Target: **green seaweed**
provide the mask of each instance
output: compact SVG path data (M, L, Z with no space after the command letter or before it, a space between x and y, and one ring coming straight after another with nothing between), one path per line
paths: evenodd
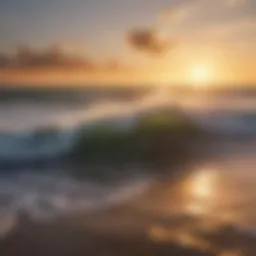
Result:
M73 158L80 163L95 164L124 164L134 162L142 163L148 166L155 168L162 169L170 165L185 161L189 158L191 154L190 145L195 143L201 133L200 129L185 117L179 114L175 114L163 110L142 116L134 127L127 131L121 130L111 124L98 124L89 128L80 131L75 141L73 152Z

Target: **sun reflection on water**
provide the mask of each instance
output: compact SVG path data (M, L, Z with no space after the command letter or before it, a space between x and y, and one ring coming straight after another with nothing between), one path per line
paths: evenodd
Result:
M218 189L217 190L218 182L218 174L217 170L213 169L202 169L202 170L195 172L190 178L187 185L188 201L186 207L187 212L194 215L199 215L209 213L212 208L217 197Z

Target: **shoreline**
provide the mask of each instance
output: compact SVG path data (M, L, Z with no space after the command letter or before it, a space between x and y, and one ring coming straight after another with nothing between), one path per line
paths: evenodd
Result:
M226 222L213 224L205 223L203 218L189 215L159 214L161 210L158 204L165 203L176 204L164 196L163 191L168 191L173 181L162 178L154 183L149 189L140 195L125 202L96 212L87 213L83 212L61 217L51 221L43 223L34 222L27 216L21 213L13 230L0 240L0 256L32 256L36 255L49 256L92 255L98 256L113 255L145 255L154 256L158 255L193 256L209 256L230 255L238 256L240 251L246 256L256 256L256 237L239 229L234 223ZM208 153L208 157L204 161L229 158L236 157L242 152L246 155L245 149L250 149L256 145L254 141L242 143L238 140L225 140L219 139L211 149L214 153ZM160 210L154 212L152 208ZM164 202L159 202L160 198Z
M41 255L47 256L92 255L98 256L109 255L153 255L198 256L216 256L223 252L240 250L246 252L245 256L254 256L256 251L256 237L250 236L230 225L218 226L218 225L205 229L193 230L194 225L200 227L201 220L195 220L188 216L167 216L163 217L152 214L147 214L132 207L133 201L122 205L118 206L98 212L85 214L83 213L56 219L47 223L35 223L20 217L19 225L3 239L0 239L0 255L7 256L24 256Z

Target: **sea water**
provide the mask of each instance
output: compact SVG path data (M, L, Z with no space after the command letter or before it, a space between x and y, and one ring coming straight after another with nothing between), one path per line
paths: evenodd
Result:
M0 233L4 234L15 226L20 212L25 213L32 219L36 221L48 220L60 215L67 214L76 211L92 211L122 202L148 189L154 181L155 177L150 174L135 167L128 167L134 169L118 179L113 175L113 182L88 178L84 174L82 179L78 179L64 170L62 165L52 164L57 159L59 163L71 152L75 137L78 131L96 123L107 122L120 129L130 129L142 112L149 111L159 107L166 106L182 112L190 118L202 128L220 137L216 151L208 161L204 162L199 159L197 164L191 168L189 173L178 185L182 200L175 201L173 194L163 193L158 209L162 213L172 214L175 212L234 221L244 227L256 228L256 197L256 159L256 93L230 92L214 93L180 92L156 88L144 89L108 89L86 89L58 90L48 89L40 90L22 89L16 90L5 89L0 92L0 206ZM112 166L105 166L105 173L109 172L111 180ZM148 206L148 211L153 210ZM173 204L167 203L172 200Z

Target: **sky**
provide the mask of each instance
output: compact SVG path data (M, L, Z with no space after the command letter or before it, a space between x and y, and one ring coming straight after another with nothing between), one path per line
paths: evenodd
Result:
M256 84L255 64L256 60L256 0L99 0L9 0L0 2L0 83L47 83L68 82L81 83L138 83L192 83L200 82L220 84Z

